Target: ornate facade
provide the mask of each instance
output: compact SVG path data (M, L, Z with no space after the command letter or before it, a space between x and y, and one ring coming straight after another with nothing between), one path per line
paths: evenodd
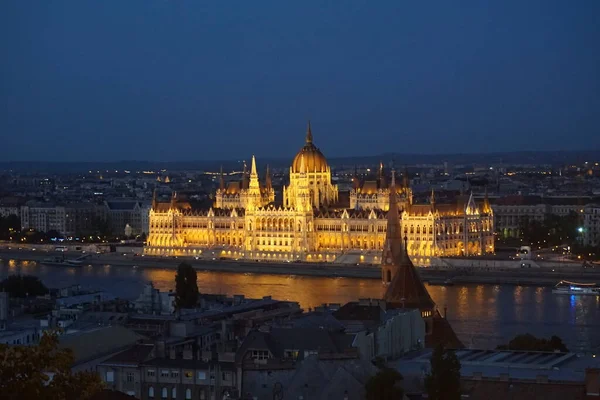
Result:
M313 143L313 136L309 123L305 144L294 159L290 168L290 184L283 188L283 202L279 207L274 204L274 194L268 170L263 183L260 179L253 156L250 174L245 171L241 182L230 182L226 186L222 176L213 207L206 210L193 210L190 204L174 195L169 203L153 201L150 213L150 231L145 252L152 255L188 255L202 257L226 257L256 260L307 261L326 261L344 263L380 263L385 241L390 192L396 192L399 207L403 210L399 218L408 239L408 251L418 265L429 265L431 257L478 254L493 251L493 214L486 200L480 207L472 198L454 205L436 205L432 194L430 205L414 205L406 174L402 185L387 185L382 165L377 179L360 184L357 179L350 195L350 204L340 204L337 185L332 184L331 169L322 153Z

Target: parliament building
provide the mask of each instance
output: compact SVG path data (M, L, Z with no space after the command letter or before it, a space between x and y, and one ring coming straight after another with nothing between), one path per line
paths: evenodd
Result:
M407 242L407 251L416 265L429 265L433 257L480 255L494 250L493 227L493 213L486 196L483 202L475 203L473 196L461 197L453 204L437 204L433 190L428 204L413 204L413 195L405 172L401 184L396 184L394 170L388 178L381 165L374 179L361 181L355 175L346 205L340 201L337 185L333 184L331 170L324 155L314 143L311 128L309 124L304 145L296 155L289 169L289 184L283 188L283 200L277 203L268 168L263 181L259 177L254 156L249 173L245 171L240 181L225 183L222 173L219 186L214 196L214 206L203 210L193 209L188 202L174 194L169 202L158 202L154 198L149 215L149 234L144 253L151 255L214 257L235 259L380 264L386 236L387 218L391 191L396 192L400 223Z

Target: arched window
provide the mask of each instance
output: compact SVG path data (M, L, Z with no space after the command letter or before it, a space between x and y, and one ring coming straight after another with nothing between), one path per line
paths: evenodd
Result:
M187 388L189 389L186 389L185 394L185 399L187 400L191 400L192 396L191 389Z
M154 398L154 389L151 385L148 390L148 397L150 398Z
M168 397L168 391L166 387L163 387L161 392L161 396L164 400L165 399Z
M178 398L177 397L176 387L173 387L172 390L171 398L174 399Z

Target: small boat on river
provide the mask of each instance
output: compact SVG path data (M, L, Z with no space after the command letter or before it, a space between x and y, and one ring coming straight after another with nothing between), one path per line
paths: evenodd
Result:
M79 267L83 266L83 262L80 260L70 260L60 256L56 256L47 258L41 261L41 265L50 266L56 267L54 266L65 267Z
M593 295L600 296L600 287L595 283L579 283L567 281L562 280L556 285L552 291L555 294L582 295Z

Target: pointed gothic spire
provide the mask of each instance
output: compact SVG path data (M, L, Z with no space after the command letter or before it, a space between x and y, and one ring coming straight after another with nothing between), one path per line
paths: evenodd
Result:
M395 172L393 169L392 174L392 179L389 192L389 209L387 215L387 219L386 242L384 248L384 257L382 261L388 265L400 265L402 254L402 241L400 221L400 217L397 202L397 197L395 183Z
M153 191L152 204L152 209L155 209L157 205L156 194L156 187Z
M487 185L485 187L485 193L483 206L483 210L486 214L487 213L491 212L491 206L489 202L488 192Z
M435 209L435 195L434 188L432 188L430 198L430 202L432 209Z
M177 192L175 191L173 191L171 199L171 203L170 205L172 209L174 209L176 208L177 198Z
M309 119L308 122L306 138L306 143L308 144L312 144L313 138L313 137L311 129L311 124Z
M250 180L249 183L249 188L253 188L257 190L259 189L260 185L257 170L255 157L253 154L251 164Z
M389 195L389 210L387 216L387 225L386 236L382 258L382 268L390 270L393 275L390 283L384 297L385 301L391 305L400 306L404 308L417 308L421 310L432 310L435 306L435 304L429 295L414 266L408 255L407 237L402 237L395 182L395 172L393 169Z
M472 215L477 213L477 209L476 205L474 201L473 194L472 190L471 190L467 203L466 208L465 206L465 211L467 215Z
M268 190L272 189L272 182L269 165L267 163L266 172L265 185Z
M251 171L251 175L257 175L257 171L256 164L255 156L253 155L252 154Z

